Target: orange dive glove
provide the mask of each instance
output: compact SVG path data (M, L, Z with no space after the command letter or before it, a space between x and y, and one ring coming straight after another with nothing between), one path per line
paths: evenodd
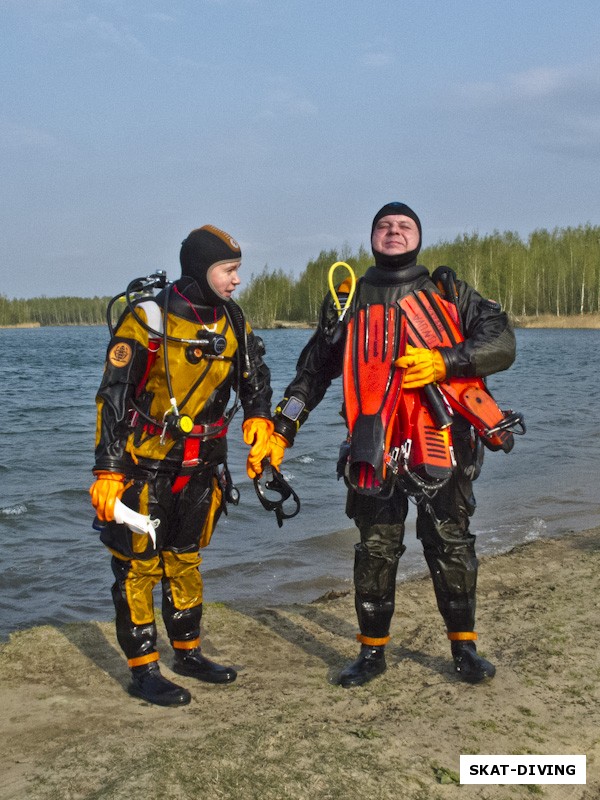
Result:
M247 473L250 479L262 473L262 460L269 455L269 441L274 429L274 423L269 419L257 417L245 420L242 426L244 442L251 447L247 460Z
M436 349L431 350L423 348L416 348L407 343L405 355L396 360L395 365L406 370L403 383L403 389L416 389L431 383L442 382L446 376L446 367L441 353Z
M96 480L90 488L91 501L99 520L103 522L111 522L114 518L114 509L115 501L121 498L125 490L125 477L123 474L104 471L100 471L96 473Z
M270 439L269 445L270 449L270 463L274 468L279 469L284 457L285 449L289 446L289 442L280 433L273 433Z

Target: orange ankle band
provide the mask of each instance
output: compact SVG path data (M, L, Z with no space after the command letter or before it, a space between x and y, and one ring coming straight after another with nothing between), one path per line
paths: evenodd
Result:
M174 649L181 650L191 650L196 648L200 646L201 641L199 637L195 639L187 641L172 641L172 645Z
M154 662L159 660L159 652L154 652L146 655L134 658L128 659L127 663L130 668L141 666L150 663Z
M391 636L382 637L378 638L368 637L363 635L359 633L356 637L357 641L364 645L371 646L383 646L387 644L390 640Z
M447 638L452 641L474 641L478 639L478 636L476 632L447 632Z

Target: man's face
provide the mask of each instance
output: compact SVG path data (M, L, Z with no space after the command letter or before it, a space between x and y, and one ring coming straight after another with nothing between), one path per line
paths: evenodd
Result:
M412 251L418 247L420 240L420 236L416 221L404 215L387 215L378 220L373 231L371 242L373 249L387 256L393 256Z

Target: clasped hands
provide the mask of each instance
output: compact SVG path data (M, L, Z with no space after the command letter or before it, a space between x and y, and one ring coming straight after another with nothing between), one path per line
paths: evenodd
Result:
M403 382L403 389L416 389L431 383L437 383L443 381L446 376L446 366L440 351L436 349L417 348L407 343L405 354L395 361L395 366L405 370Z

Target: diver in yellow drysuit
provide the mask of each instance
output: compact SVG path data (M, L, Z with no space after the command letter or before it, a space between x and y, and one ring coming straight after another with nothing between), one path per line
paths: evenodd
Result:
M227 469L227 426L233 412L226 410L232 387L244 411L243 436L250 448L246 470L251 478L260 472L272 430L270 372L263 360L264 348L245 320L241 309L230 297L240 282L241 249L234 238L210 224L192 231L184 241L180 251L181 277L157 294L130 299L109 344L104 374L97 396L97 426L94 473L97 478L89 490L102 528L100 538L112 554L117 635L132 673L130 693L157 705L182 705L190 702L191 693L161 675L156 646L157 633L152 596L154 586L162 583L162 615L174 653L173 671L211 683L230 683L236 679L236 670L210 661L201 653L200 642L203 591L199 550L207 545L226 502L238 500ZM116 499L132 509L159 521L154 535L135 532L114 520Z

